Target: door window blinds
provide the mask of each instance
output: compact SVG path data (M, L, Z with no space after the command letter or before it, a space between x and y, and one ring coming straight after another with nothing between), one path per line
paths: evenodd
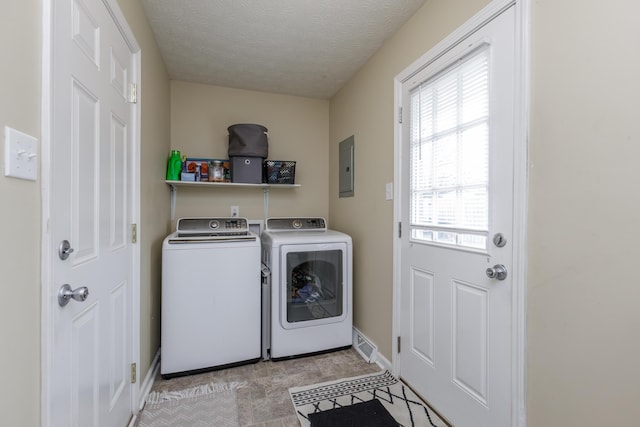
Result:
M411 240L484 250L487 242L489 215L489 47L483 46L455 64L417 86L410 92L410 210Z

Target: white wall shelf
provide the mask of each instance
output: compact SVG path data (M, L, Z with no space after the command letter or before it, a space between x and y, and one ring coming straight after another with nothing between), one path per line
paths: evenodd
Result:
M264 215L266 219L268 217L269 195L270 189L275 188L288 189L297 188L301 186L300 184L259 184L241 183L219 182L176 181L171 180L164 180L171 187L171 221L175 220L175 210L178 188L198 188L210 190L215 189L263 189L264 205Z

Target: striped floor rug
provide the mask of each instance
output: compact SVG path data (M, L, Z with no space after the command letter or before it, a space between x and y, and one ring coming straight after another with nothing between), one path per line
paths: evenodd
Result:
M244 383L236 382L232 383L213 383L178 391L164 392L152 392L148 397L140 418L137 427L239 427L237 401L236 403L237 388L242 387Z
M310 427L309 414L330 410L374 399L378 399L400 426L407 427L443 427L447 426L435 413L425 406L421 400L406 386L388 371L375 374L356 377L302 387L290 388L289 392L297 414L302 427Z

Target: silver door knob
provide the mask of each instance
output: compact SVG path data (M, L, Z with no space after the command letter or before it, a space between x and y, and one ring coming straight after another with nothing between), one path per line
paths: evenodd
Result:
M89 295L89 291L87 287L80 287L72 291L71 285L65 284L59 289L58 298L59 305L63 307L66 306L71 299L81 302L85 301Z
M507 270L505 266L501 264L498 264L493 267L487 268L486 271L486 276L492 279L494 278L498 280L505 280L507 276Z

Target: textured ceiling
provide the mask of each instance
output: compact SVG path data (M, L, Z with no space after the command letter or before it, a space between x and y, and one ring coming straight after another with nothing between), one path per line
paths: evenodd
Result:
M409 19L425 0L141 0L167 67L170 78L229 87L318 98L330 98L355 74L387 39Z

